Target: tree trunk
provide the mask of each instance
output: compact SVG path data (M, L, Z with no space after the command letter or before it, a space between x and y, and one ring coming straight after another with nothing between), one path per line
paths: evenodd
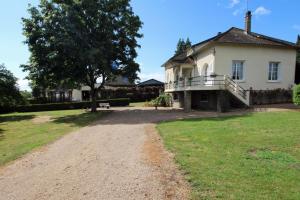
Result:
M97 89L93 88L91 88L91 101L92 99L91 106L91 112L97 112Z

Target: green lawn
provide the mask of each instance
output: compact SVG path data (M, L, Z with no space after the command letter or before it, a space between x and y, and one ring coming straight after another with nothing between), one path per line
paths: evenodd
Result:
M55 140L65 134L87 125L92 122L98 119L104 113L91 113L80 110L69 110L65 111L53 111L45 112L23 113L1 114L0 117L0 166L19 157L35 148L39 147Z
M163 138L167 148L175 153L175 158L184 172L193 189L192 193L193 199L294 199L300 199L300 112L274 112L270 113L255 113L243 116L216 118L186 120L160 123L157 127Z
M132 102L134 103L130 103L130 107L144 107L145 106L145 102Z

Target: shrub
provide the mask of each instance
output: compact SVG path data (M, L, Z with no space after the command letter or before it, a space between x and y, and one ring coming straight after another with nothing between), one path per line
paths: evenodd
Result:
M68 102L66 103L60 103L42 104L36 104L21 106L17 106L16 109L17 112L33 112L46 111L61 110L80 109L86 108L90 107L90 102Z
M293 92L293 101L295 105L300 105L300 84L295 86L294 85Z
M37 104L21 106L16 107L16 110L14 111L21 112L34 112L43 111L62 110L79 109L83 109L90 108L91 104L91 102L67 102L65 103L61 103L41 104ZM111 106L128 106L130 101L130 99L126 98L115 99L101 100L97 101L97 105L99 105L99 103L109 102Z
M167 107L171 107L171 96L167 94L161 94L160 96L155 99L151 101L151 104L154 106Z
M280 103L291 103L292 101L292 90L280 89L276 89L272 90L251 90L251 96L250 94L251 101L253 105L275 104Z
M15 112L15 107L9 106L0 106L0 114L6 113Z
M149 101L159 96L160 91L164 90L163 89L163 87L156 87L152 86L154 87L147 87L143 88L135 87L122 88L112 89L106 89L102 91L101 92L101 98L107 99L124 98L130 98L131 102L138 102Z

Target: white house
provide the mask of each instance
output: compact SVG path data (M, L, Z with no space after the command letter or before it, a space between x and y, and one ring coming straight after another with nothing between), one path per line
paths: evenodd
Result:
M63 89L58 88L56 89L48 90L46 96L51 102L58 102L71 101L75 102L88 101L90 100L90 94L91 88L88 86L82 86L76 89L69 89L61 88ZM105 84L105 89L115 89L121 87L131 87L135 86L135 84L130 82L128 78L123 76L116 76L113 80L108 80ZM97 84L96 83L95 87L99 88L100 84Z
M232 100L238 101L248 106L251 104L250 99L250 90L259 90L290 89L294 84L296 60L296 52L299 47L293 43L263 35L255 33L251 31L251 12L247 11L245 19L245 30L234 27L223 33L220 33L214 37L194 45L184 53L176 55L168 60L163 66L165 69L165 92L171 94L174 100L174 105L183 107L188 111L191 107L200 108L209 108L214 109L228 106L228 102Z

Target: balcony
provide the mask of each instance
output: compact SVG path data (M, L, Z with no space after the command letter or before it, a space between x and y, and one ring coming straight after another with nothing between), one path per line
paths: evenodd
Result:
M165 92L169 92L190 91L211 90L226 90L228 91L239 99L244 103L249 106L250 102L249 101L249 95L250 97L249 91L248 91L243 88L236 82L226 75L218 75L216 76L200 76L189 78L184 78L178 81L170 82L165 84Z
M219 76L215 76L214 77L210 76L200 76L189 78L184 78L178 81L170 82L165 84L165 91L168 92L183 91L190 90L190 91L197 90L224 90L225 80L225 76Z

